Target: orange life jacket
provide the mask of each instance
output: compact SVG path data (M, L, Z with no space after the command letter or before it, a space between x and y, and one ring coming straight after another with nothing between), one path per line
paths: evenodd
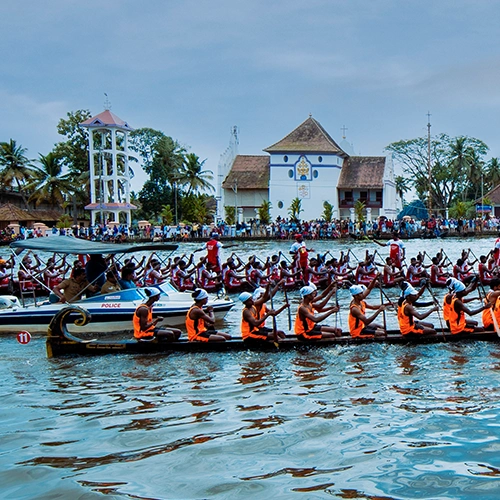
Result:
M267 340L267 334L263 334L259 333L259 327L253 327L249 322L245 320L243 312L248 308L245 308L242 313L241 327L241 331L243 340L249 339L262 340ZM260 319L256 308L253 305L249 310L252 315L255 319Z
M316 323L306 317L302 317L300 314L300 307L304 306L314 315L314 310L312 305L307 305L301 304L297 310L294 328L295 334L299 336L303 337L307 339L316 340L322 338L322 334L312 334L310 333L316 325Z
M208 341L208 337L201 335L207 331L204 320L200 318L193 320L190 316L191 311L196 308L201 309L199 306L193 305L189 310L186 316L185 324L189 341Z
M352 301L350 305L348 316L348 322L350 334L353 337L362 337L361 331L364 329L365 325L359 318L355 317L352 313L352 308L358 308L364 316L366 309L366 304L363 300L359 305Z
M140 304L136 309L133 317L134 337L138 339L146 337L150 337L154 335L154 327L152 326L145 331L141 330L140 325L140 319L137 313L140 308L144 307L148 309L147 323L151 323L153 318L152 315L152 309L145 304Z

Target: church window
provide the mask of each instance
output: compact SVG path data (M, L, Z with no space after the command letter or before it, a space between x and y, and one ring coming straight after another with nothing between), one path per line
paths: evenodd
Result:
M288 174L289 178L293 178L294 176L294 172L291 168L288 172Z
M287 163L289 158L288 157L286 154L283 158L284 162Z
M284 205L283 202L284 201L278 201L278 205L277 203L279 209L282 209Z
M318 162L321 163L322 163L323 159L322 156L319 156L318 158Z
M314 170L313 172L313 176L314 178L318 178L319 172L318 174L318 170Z

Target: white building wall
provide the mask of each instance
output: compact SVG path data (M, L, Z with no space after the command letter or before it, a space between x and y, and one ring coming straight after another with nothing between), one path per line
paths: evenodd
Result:
M279 216L283 218L288 218L290 204L295 197L302 200L301 206L303 210L299 217L304 220L320 219L324 209L323 204L325 200L333 205L335 210L334 217L338 216L338 203L337 186L342 166L343 159L336 155L328 154L272 154L270 161L270 177L269 196L271 203L271 216L274 220Z
M386 158L386 165L383 180L383 209L381 215L384 215L390 219L394 220L398 213L396 187L394 177L394 169L392 157L393 156L389 155Z

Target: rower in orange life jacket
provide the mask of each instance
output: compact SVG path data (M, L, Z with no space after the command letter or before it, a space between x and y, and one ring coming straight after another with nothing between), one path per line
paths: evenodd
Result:
M350 335L355 338L372 338L377 335L384 335L385 331L382 325L372 323L381 312L385 310L385 305L375 306L368 305L364 300L369 294L375 285L377 278L374 278L367 288L363 285L352 285L349 290L352 296L352 300L350 306L348 316L348 322ZM370 318L365 316L366 309L371 309L376 311Z
M486 295L484 299L485 304L491 303L491 308L485 309L482 314L482 322L484 328L490 330L497 329L500 324L500 279L496 278L493 278L490 283L490 291ZM496 321L496 326L493 318L494 314Z
M297 311L294 328L295 333L300 340L307 341L315 341L324 338L334 338L341 335L340 329L333 327L320 325L319 323L324 320L332 314L340 311L337 305L327 307L325 303L321 314L315 314L313 303L317 293L316 288L312 286L305 286L300 289L302 300Z
M439 306L435 306L424 313L419 313L413 305L419 296L419 292L409 284L403 292L403 296L399 301L397 314L400 331L402 335L429 335L436 334L433 324L421 321L416 321L413 319L423 320L432 313L439 310Z
M209 297L207 292L202 289L196 289L192 294L195 303L188 311L185 322L189 342L221 342L232 339L230 335L216 331L213 327L215 320L213 309L211 306L205 307Z
M455 279L448 279L450 293L446 295L444 303L447 308L447 312L443 311L443 317L448 316L448 321L451 334L478 332L483 332L484 328L477 326L478 322L465 318L465 314L472 316L481 312L485 309L491 308L492 304L488 303L475 310L470 310L464 304L467 300L463 298L478 285L476 281L470 286L467 289L463 283Z
M259 313L254 303L253 295L248 292L244 292L239 295L239 299L245 306L242 312L241 329L242 339L247 342L265 342L274 340L274 330L263 326L267 318L271 316L276 316L286 308L289 307L288 303L284 304L282 307L275 311L270 309L266 311L263 315L259 317ZM277 329L276 334L278 339L286 338L285 337L284 333Z
M160 317L153 319L152 311L154 303L158 301L160 297L160 290L156 288L145 288L144 290L148 298L146 302L138 306L135 311L133 317L134 337L139 341L152 340L157 339L160 341L177 341L182 333L179 329L168 327L157 327L156 325L164 319Z

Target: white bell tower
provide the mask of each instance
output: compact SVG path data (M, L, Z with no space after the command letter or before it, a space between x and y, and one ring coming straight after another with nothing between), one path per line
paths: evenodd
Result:
M125 222L130 228L131 222L131 211L138 208L130 203L130 171L129 162L128 135L133 129L124 121L112 113L109 108L109 101L106 100L106 109L101 113L84 121L80 126L89 130L89 155L91 203L84 208L91 211L91 224L95 225L96 221L102 224L113 222ZM120 220L120 214L124 214L126 220Z

